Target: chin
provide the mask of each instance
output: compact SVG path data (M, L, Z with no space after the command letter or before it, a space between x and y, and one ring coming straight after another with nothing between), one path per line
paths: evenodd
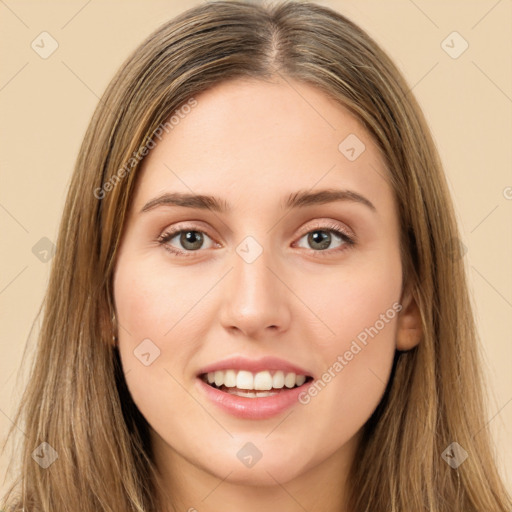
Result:
M196 463L209 473L220 479L225 479L233 484L264 486L274 486L278 483L284 483L292 480L315 465L313 455L306 439L299 440L290 435L272 433L267 437L272 430L266 428L264 432L253 433L241 436L237 436L227 444L218 443L219 451L210 454Z
M277 484L284 484L300 475L306 469L298 466L293 461L287 460L276 460L273 457L265 462L262 459L251 468L245 467L242 464L238 465L234 465L229 460L224 467L225 472L221 473L218 467L209 469L215 472L209 471L216 477L236 485L269 486L274 486Z

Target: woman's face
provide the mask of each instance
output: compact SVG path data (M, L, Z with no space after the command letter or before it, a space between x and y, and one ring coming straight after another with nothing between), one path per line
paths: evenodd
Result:
M346 467L354 452L361 429L379 403L388 381L396 347L401 319L402 269L399 250L399 221L385 166L367 131L346 110L312 86L293 81L272 83L237 79L199 94L193 107L183 109L144 160L116 264L114 288L120 354L128 387L135 403L148 422L156 455L164 473L175 475L185 469L240 483L272 484L289 481L327 463L332 468ZM181 196L213 196L214 201ZM207 383L209 373L216 386Z

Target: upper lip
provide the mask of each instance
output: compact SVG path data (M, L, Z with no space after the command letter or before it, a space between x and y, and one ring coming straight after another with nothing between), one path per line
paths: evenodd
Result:
M270 356L263 357L258 359L249 359L239 356L237 357L233 357L216 362L206 366L199 370L198 375L216 371L233 369L236 370L246 370L255 373L267 370L272 371L272 370L293 373L300 375L311 376L310 372L301 367L282 359Z

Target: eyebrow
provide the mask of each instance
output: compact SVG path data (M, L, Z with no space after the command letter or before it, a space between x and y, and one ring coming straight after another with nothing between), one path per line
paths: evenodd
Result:
M377 211L373 203L365 197L354 191L348 190L327 189L319 191L311 192L308 190L300 190L289 195L286 201L281 203L282 209L295 208L301 208L314 205L324 204L341 201L348 201L358 203L364 205L374 212ZM184 193L165 193L146 203L139 213L141 213L149 211L159 206L177 206L189 208L209 210L220 213L228 213L232 211L232 207L225 200L209 195L200 195Z

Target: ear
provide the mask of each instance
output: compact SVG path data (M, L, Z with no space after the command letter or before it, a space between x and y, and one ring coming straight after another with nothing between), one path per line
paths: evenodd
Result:
M403 293L401 302L402 308L398 315L397 324L396 345L396 349L400 351L407 351L415 347L420 343L422 336L422 332L421 317L419 309L409 285Z

